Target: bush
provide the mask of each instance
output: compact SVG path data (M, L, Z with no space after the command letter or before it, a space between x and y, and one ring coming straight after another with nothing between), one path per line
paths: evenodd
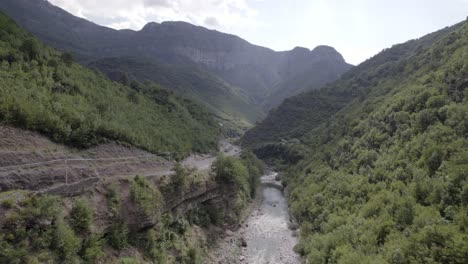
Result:
M100 258L105 255L102 249L104 242L100 235L94 234L90 234L86 239L84 242L83 247L83 253L82 255L84 260L88 263L98 263Z
M69 68L72 64L74 59L73 60L73 56L72 53L68 52L65 52L61 54L61 59Z
M232 183L241 191L246 194L250 194L249 176L247 168L244 166L240 160L234 157L226 157L221 155L217 157L216 161L213 164L212 170L215 175L216 181L223 185Z
M38 60L40 57L41 52L41 48L38 41L35 39L30 38L32 39L25 39L20 49L29 61L30 60Z
M107 192L106 194L108 206L114 215L119 213L121 203L120 198L120 188L118 184L114 182L107 187Z
M434 96L430 97L426 103L426 106L429 108L437 108L437 109L442 107L446 104L446 100L445 96L441 95L437 96Z
M188 186L188 178L190 175L190 171L186 168L184 168L179 162L175 164L174 170L175 174L170 176L170 187L173 192L183 192Z
M7 199L3 200L1 204L5 209L9 209L13 208L14 204L15 206L15 201L12 199Z
M80 248L81 241L75 234L71 228L63 222L59 222L56 226L54 232L53 248L58 252L58 257L66 262L70 262L77 258L77 254Z
M120 258L118 263L121 264L140 264L142 263L138 260L134 258L130 257L122 257L124 258Z
M157 189L144 177L139 176L135 176L135 177L131 182L130 191L131 199L145 215L149 217L153 217L157 216L160 212L161 207L162 203L162 196L158 189Z
M128 246L128 239L129 231L127 225L122 221L116 220L109 229L107 233L107 240L109 244L110 245L114 248L118 250L122 250Z
M93 220L93 211L86 202L82 200L78 200L74 204L70 214L70 224L75 231L76 232L84 232L88 231Z
M264 163L256 157L254 153L250 151L244 151L241 156L241 160L245 167L247 168L249 177L250 194L251 198L255 196L256 189L260 182L260 178L265 172L265 167L266 167Z

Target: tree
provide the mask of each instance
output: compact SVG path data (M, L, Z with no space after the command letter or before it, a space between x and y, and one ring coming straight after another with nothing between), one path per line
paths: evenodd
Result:
M20 48L20 49L29 61L30 60L38 60L40 56L41 51L40 46L37 40L30 38L32 39L27 39L25 40Z
M129 86L130 84L130 80L128 74L129 73L124 72L122 73L121 74L119 81L122 85Z
M71 66L74 60L73 55L72 53L68 52L64 52L63 54L62 52L61 58L64 63L69 67Z
M78 238L70 227L61 221L57 225L55 230L53 243L55 248L59 254L60 258L68 262L75 258L76 258L78 252L80 248L80 244L81 242L79 238Z
M75 203L70 214L70 224L75 231L76 232L83 232L88 231L91 224L93 220L93 211L84 200L79 200L75 202Z
M118 250L124 249L124 248L128 246L128 236L129 232L128 228L124 222L117 220L117 222L116 222L111 226L107 236L109 244L114 248Z

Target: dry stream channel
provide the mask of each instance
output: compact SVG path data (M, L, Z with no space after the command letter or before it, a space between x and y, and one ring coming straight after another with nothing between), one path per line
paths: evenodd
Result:
M251 213L239 230L234 233L228 234L228 237L223 241L213 257L208 263L217 263L232 264L237 263L260 264L296 264L300 263L300 257L292 250L297 241L289 227L290 220L287 202L283 195L281 183L275 179L278 173L274 172L269 172L261 178L261 187L258 193L257 202Z

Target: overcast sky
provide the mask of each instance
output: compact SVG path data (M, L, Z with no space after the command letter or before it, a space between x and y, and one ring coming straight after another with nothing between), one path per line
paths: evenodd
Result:
M63 8L73 14L90 20L98 24L118 29L127 28L139 30L148 22L154 21L159 22L171 20L185 21L239 36L254 44L265 46L278 51L291 49L299 45L311 49L318 45L329 45L335 47L351 64L357 64L384 49L407 40L420 37L426 34L466 19L468 12L468 0L48 0L52 3Z

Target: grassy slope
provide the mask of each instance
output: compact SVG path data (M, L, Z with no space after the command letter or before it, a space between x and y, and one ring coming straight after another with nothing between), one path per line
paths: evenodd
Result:
M295 125L286 136L297 136L300 140L289 140L288 150L296 155L295 164L289 166L285 179L291 190L290 199L292 214L301 222L300 243L296 249L312 263L468 263L468 179L467 175L468 151L468 100L468 23L464 22L418 40L399 45L385 51L353 70L347 78L336 83L331 92L343 84L343 91L350 90L357 95L349 97L352 101L331 118L309 124L309 131L299 131ZM314 104L306 113L325 112ZM353 80L361 78L364 84L353 86ZM277 119L279 123L289 122ZM320 91L321 96L328 91Z
M207 151L216 146L216 139L219 129L209 113L201 107L192 102L178 97L152 84L144 84L144 92L137 92L128 87L109 81L104 77L75 63L70 63L58 52L45 46L19 27L5 15L0 14L0 68L0 121L27 129L39 131L60 142L80 147L85 147L97 143L103 139L119 140L155 152L168 152L177 156L185 155L193 151Z

